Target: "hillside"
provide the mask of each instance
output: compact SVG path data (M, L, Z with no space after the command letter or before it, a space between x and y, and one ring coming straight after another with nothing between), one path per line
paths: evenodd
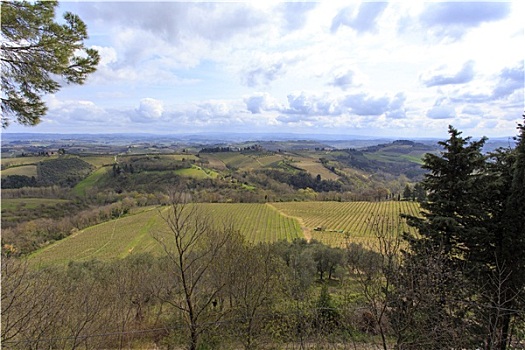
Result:
M26 254L68 236L72 233L115 218L120 207L139 208L166 204L170 190L181 190L191 194L193 201L203 203L256 203L302 201L373 201L400 200L406 186L413 186L421 177L420 163L422 154L433 149L417 142L406 141L378 144L361 149L336 149L317 141L283 141L243 142L222 145L168 144L166 140L157 145L142 139L125 147L125 139L118 142L98 142L95 137L92 146L88 140L69 144L49 140L35 141L17 141L7 148L11 153L15 149L23 151L23 156L2 158L2 213L3 245L9 245L16 254ZM151 153L138 153L147 149ZM27 153L35 148L37 153Z
M238 204L198 204L198 209L217 226L231 225L243 235L248 243L255 244L261 242L276 242L282 240L291 241L297 238L313 239L335 247L343 247L349 243L362 243L373 246L375 237L373 218L380 216L395 229L408 230L407 226L399 220L399 213L416 214L418 210L418 204L413 202L350 202L346 203L334 202L289 202L282 203L256 204L252 203ZM170 233L162 216L168 213L170 207L157 207L137 210L134 214L119 217L110 221L85 228L64 239L34 253L30 256L31 264L41 265L56 264L64 264L70 261L86 261L91 259L108 260L125 257L134 254L148 253L161 254L160 245L152 238L158 234L168 237ZM393 230L392 234L399 233Z

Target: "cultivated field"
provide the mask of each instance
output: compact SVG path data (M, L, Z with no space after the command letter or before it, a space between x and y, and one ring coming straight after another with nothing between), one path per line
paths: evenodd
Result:
M169 207L161 207L143 211L82 230L65 239L37 252L31 256L32 263L45 265L52 264L63 264L72 260L83 261L95 258L105 260L124 257L130 254L145 252L160 253L160 247L153 238L151 234L168 232L166 224L159 214L159 210L165 213ZM282 215L275 209L268 205L252 203L242 204L233 203L231 204L198 204L199 208L210 217L212 223L219 225L231 224L245 236L247 241L252 243L263 242L271 242L281 240L292 240L299 237L303 237L300 226L297 220Z
M91 156L82 156L81 159L85 161L98 168L111 165L115 163L115 156L109 155L101 155L93 156L89 155Z
M31 164L34 165L41 161L58 158L58 156L35 156L33 157L24 157L6 158L2 158L1 161L2 168L7 168L11 167Z
M273 203L272 205L283 214L300 219L306 237L315 239L332 246L344 246L347 242L363 243L374 237L377 229L374 225L383 225L387 231L387 225L397 229L407 231L412 230L399 218L400 214L418 215L419 205L415 202L403 202L393 201L389 202L293 202Z
M217 225L231 225L242 233L250 243L269 242L299 238L315 239L327 244L341 247L350 242L361 243L373 243L375 237L374 224L384 225L385 230L391 230L399 225L402 230L410 230L405 224L399 220L399 213L417 215L419 208L418 204L413 202L288 202L267 204L247 203L208 203L198 204L199 208ZM87 228L32 255L31 260L35 263L47 264L66 263L71 260L87 260L95 258L104 260L123 257L142 252L160 253L158 244L153 240L152 233L167 232L167 226L159 214L159 210L165 213L169 207L158 207L138 210L131 215Z
M1 198L1 205L2 211L12 211L20 209L35 209L39 207L49 206L53 206L57 204L70 202L68 200L64 199L37 198Z
M83 180L78 183L73 189L73 192L77 195L82 196L86 194L86 190L94 186L100 179L104 175L111 170L111 166L104 166L99 168L93 172Z
M339 179L339 176L330 171L321 164L320 161L312 159L313 160L302 160L297 163L293 163L294 166L304 170L311 174L314 177L321 174L321 179L326 180L335 180Z
M11 175L18 175L31 177L33 176L37 177L37 166L35 165L22 165L24 166L19 166L11 167L1 171L1 176L3 177Z
M211 178L215 178L219 175L216 171L207 170L197 166L193 166L189 168L177 170L174 173L178 175L200 179Z

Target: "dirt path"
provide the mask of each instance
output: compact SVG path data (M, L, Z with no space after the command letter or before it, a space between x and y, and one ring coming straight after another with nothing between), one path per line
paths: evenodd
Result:
M275 210L281 215L285 217L297 220L299 223L305 239L309 242L310 242L312 238L312 234L311 229L310 229L306 227L302 218L289 215L284 213L270 203L264 203L269 206L273 209Z

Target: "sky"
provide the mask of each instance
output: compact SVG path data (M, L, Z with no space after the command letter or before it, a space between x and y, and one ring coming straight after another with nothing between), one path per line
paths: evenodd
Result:
M524 112L525 2L354 2L348 1L284 2L268 1L246 2L59 2L58 15L68 11L79 15L88 27L89 38L84 45L99 50L101 61L97 71L89 77L84 85L66 85L57 93L44 96L50 111L35 128L13 124L5 132L80 133L134 133L171 134L206 132L328 134L406 138L446 137L448 125L452 125L468 136L503 137L517 135L516 127Z

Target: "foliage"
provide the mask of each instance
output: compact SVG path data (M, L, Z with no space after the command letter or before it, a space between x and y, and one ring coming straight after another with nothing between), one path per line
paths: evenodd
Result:
M57 185L68 187L72 187L86 177L94 168L88 163L77 157L62 157L60 158L47 160L39 163L37 168L38 176L38 183L44 186Z
M310 174L305 171L299 171L292 173L284 171L276 170L264 170L263 173L268 176L282 183L288 184L296 189L303 189L310 188L317 192L340 191L342 190L342 185L340 182L331 180L322 180L319 176L315 178Z
M449 128L450 139L439 143L444 147L441 155L428 154L425 158L424 168L430 170L421 184L428 193L428 200L421 203L422 217L408 217L410 224L418 229L419 236L406 235L410 246L402 272L405 277L399 285L405 296L409 296L408 305L423 302L422 297L426 294L424 302L417 312L406 313L406 308L398 306L398 311L406 316L405 321L418 315L416 334L422 334L432 327L439 332L428 340L445 346L463 342L465 347L484 342L487 349L504 349L508 346L511 320L519 315L521 293L525 284L522 271L525 261L522 252L524 248L523 203L525 198L523 188L523 127L521 126L518 146L513 150L500 150L488 156L483 155L481 149L486 139L471 141L454 128ZM422 261L435 261L422 270L420 266ZM412 291L406 289L408 278L418 284L411 283ZM420 315L431 315L440 317L422 319Z
M53 93L59 90L61 86L53 77L57 76L63 79L68 83L82 84L90 73L94 72L100 59L97 50L84 47L84 42L87 38L87 27L78 16L68 12L64 14L64 24L60 24L54 21L57 1L39 1L35 2L21 1L2 2L1 21L2 39L1 61L2 65L2 127L6 128L12 120L25 125L34 125L39 123L40 119L46 112L47 108L42 100L42 94Z
M30 177L25 175L6 175L8 176L2 177L1 186L2 189L17 189L25 187L34 187L38 186L38 182L35 176Z
M168 229L158 214L165 214L168 209L164 206L142 208L132 213L131 208L139 204L132 197L125 200L79 213L73 217L55 221L46 220L45 225L41 222L30 222L8 231L3 237L4 243L15 245L19 252L27 253L46 245L51 236L55 239L69 236L73 231L76 235L37 252L31 256L32 263L45 265L66 263L70 260L84 261L95 258L102 260L108 260L133 254L146 253L160 254L160 250L149 234L155 231L162 232ZM286 217L265 204L193 204L209 218L211 227L220 229L225 220L241 231L247 242L255 244L259 242L274 242L282 239L291 240L301 235L299 224L292 218Z

